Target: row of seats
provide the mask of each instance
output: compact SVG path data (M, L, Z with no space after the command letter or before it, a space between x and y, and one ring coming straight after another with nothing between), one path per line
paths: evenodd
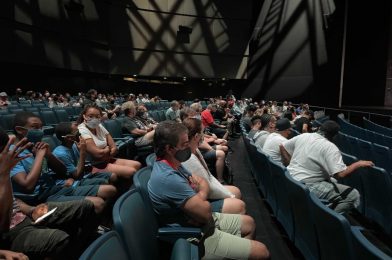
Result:
M354 156L362 160L369 160L374 162L376 166L384 169L388 172L392 173L392 166L391 161L392 157L392 153L391 149L385 146L380 145L376 143L372 143L350 135L339 132L337 141L337 145L339 149L343 152Z
M249 164L259 189L263 194L277 219L281 224L289 237L300 251L306 259L374 259L378 256L382 255L386 259L391 259L364 237L362 231L359 227L351 227L344 217L329 208L320 200L311 194L306 186L294 180L286 169L272 161L260 148L256 147L253 141L244 132L243 137L248 154ZM364 252L360 254L357 252Z
M387 136L373 131L368 130L350 123L344 119L340 117L337 117L338 122L341 128L341 131L346 134L365 140L369 142L376 143L380 145L386 146L392 149L392 137Z
M351 175L339 180L343 184L357 189L361 195L360 212L368 218L379 224L386 233L392 236L392 221L391 223L392 215L392 175L383 169L378 167L367 167L365 168L359 168ZM354 156L342 153L345 164L349 165L359 160Z
M363 116L363 121L365 128L371 131L373 131L387 136L392 137L392 129L375 123L371 121L364 117Z
M164 259L165 250L161 250L160 243L158 236L158 225L152 211L147 207L139 188L130 190L122 195L116 202L113 208L114 231L106 233L91 244L80 258L84 260L91 259L116 259L120 260L125 259ZM172 243L175 245L165 246L169 251L172 246L170 259L193 260L199 259L198 247L192 244L183 238L179 237L173 238Z
M76 116L73 116L69 114L66 110L60 109L58 110L39 111L41 112L34 111L30 111L33 113L39 116L43 122L44 126L52 126L52 127L60 123L61 122L69 122L75 120ZM0 126L5 130L12 133L13 129L14 120L16 113L11 113L13 114L6 114L0 115Z
M159 259L170 258L163 256L173 247L170 259L199 259L199 254L198 247L186 241L185 239L201 239L201 230L197 228L173 227L159 227L157 216L153 210L151 201L148 194L147 185L151 175L152 167L144 167L136 173L133 179L135 187L122 195L116 202L113 208L113 221L114 231L105 234L95 241L85 252L80 259L104 259L116 257L114 259ZM110 253L114 248L116 252Z

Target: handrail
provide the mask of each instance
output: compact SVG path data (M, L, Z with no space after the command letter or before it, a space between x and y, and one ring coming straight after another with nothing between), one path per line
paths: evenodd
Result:
M325 114L326 110L334 111L345 112L347 113L347 115L349 121L352 113L357 113L361 114L366 115L367 119L370 120L371 116L377 116L381 117L388 118L392 121L392 115L383 114L365 111L356 110L340 108L327 107L312 105L309 104L309 107L312 108L316 108L320 109L324 111ZM292 103L293 106L298 106L301 104L296 104Z

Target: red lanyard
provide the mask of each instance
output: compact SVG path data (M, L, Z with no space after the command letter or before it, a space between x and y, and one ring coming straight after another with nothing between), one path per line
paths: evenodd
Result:
M184 174L180 172L180 170L175 168L174 165L165 159L157 158L157 161L160 161L166 164L172 168L181 175L181 176L187 180L189 185L190 185L192 189L194 189L197 187L190 181L189 177L185 176Z

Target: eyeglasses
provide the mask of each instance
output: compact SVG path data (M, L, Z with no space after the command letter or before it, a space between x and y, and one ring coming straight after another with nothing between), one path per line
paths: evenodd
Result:
M62 136L62 138L70 137L71 138L76 138L80 136L80 133L78 132L74 132L76 133L73 133Z

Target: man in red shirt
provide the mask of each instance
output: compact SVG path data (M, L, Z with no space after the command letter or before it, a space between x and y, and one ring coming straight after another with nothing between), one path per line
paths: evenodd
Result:
M214 104L209 104L205 110L201 113L201 117L203 125L206 128L212 133L216 134L219 138L227 139L228 133L226 129L226 126L222 125L216 124L212 115L217 109L216 105Z

